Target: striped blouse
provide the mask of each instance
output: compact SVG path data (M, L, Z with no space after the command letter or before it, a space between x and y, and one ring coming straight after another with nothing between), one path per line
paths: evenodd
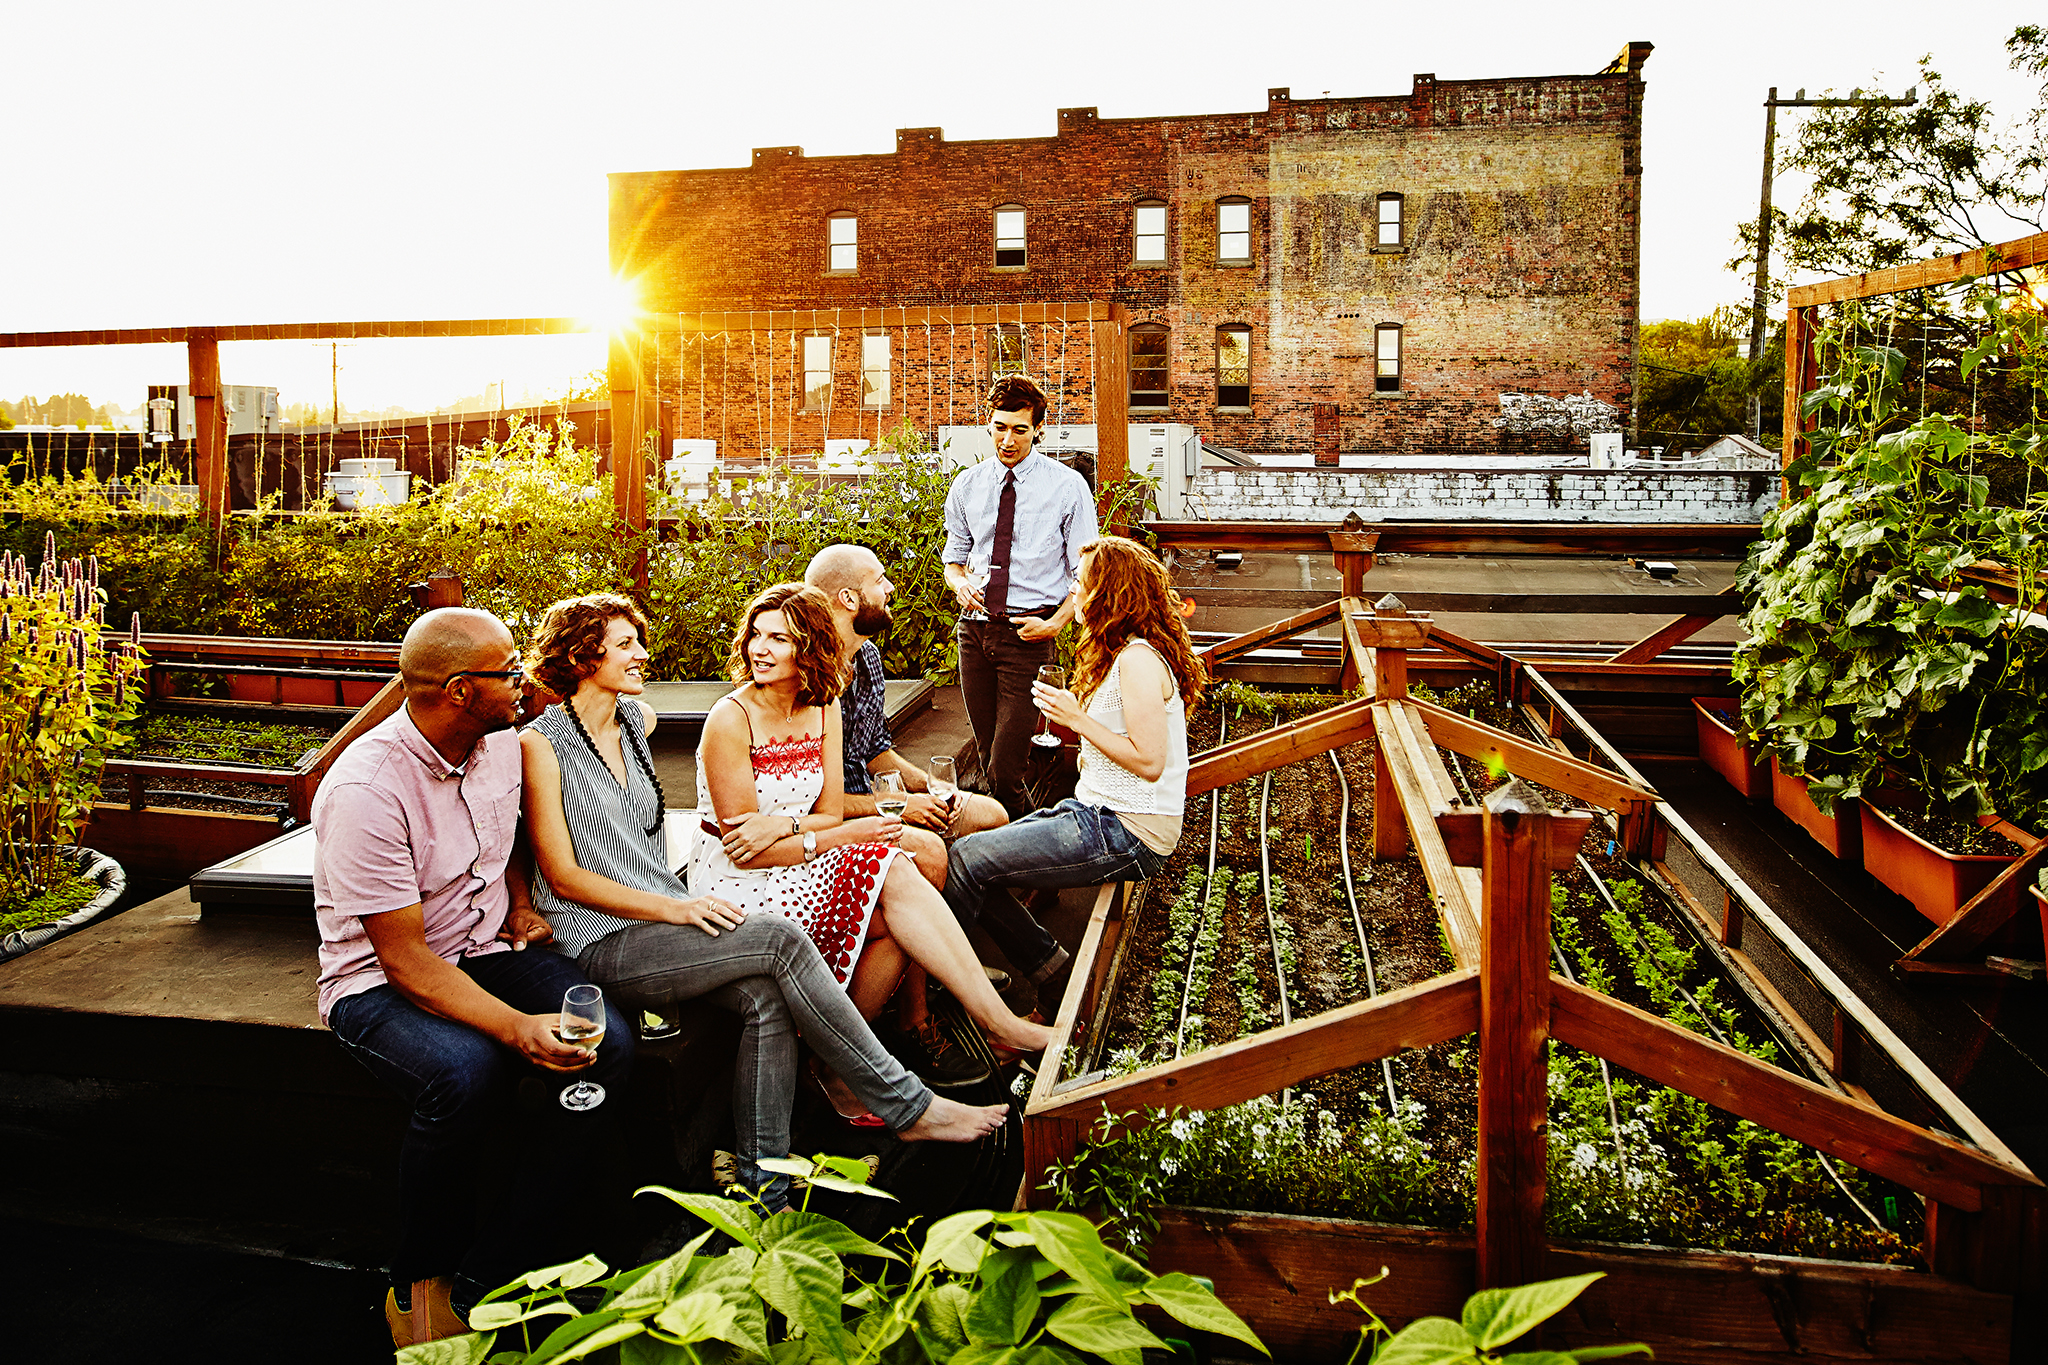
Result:
M644 833L656 812L658 796L632 751L636 748L649 757L640 706L622 698L617 714L622 733L627 784L623 790L611 770L583 740L559 705L551 705L528 727L544 735L553 747L560 770L563 809L578 867L637 890L681 898L688 894L684 882L667 867L665 835ZM633 921L561 898L543 875L534 877L533 901L553 929L555 949L571 957Z

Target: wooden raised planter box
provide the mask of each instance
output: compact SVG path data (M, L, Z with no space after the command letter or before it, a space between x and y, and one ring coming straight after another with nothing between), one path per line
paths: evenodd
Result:
M1861 802L1862 863L1871 876L1909 900L1919 912L1934 924L1946 924L1961 906L1990 884L2017 855L1956 854L1940 849L1898 823L1878 805ZM1987 908L2003 911L2008 920L2018 907L2019 886L2014 883L1992 898Z
M1823 815L1808 795L1806 778L1785 773L1775 755L1771 760L1771 793L1776 808L1797 824L1838 859L1854 863L1861 859L1862 828L1857 812L1860 802L1852 799L1836 802L1834 815Z
M1739 703L1732 698L1695 698L1691 700L1695 713L1699 757L1746 799L1761 799L1771 794L1771 771L1765 759L1755 754L1740 739L1729 719L1739 716Z
M1688 1251L1594 1243L1552 1242L1547 1248L1547 1276L1607 1272L1552 1323L1541 1346L1556 1350L1638 1341L1652 1345L1658 1365L1787 1362L1943 1360L1992 1362L2011 1359L2012 1298L1908 1269L1776 1256ZM1209 1277L1219 1296L1254 1328L1279 1361L1345 1362L1363 1318L1348 1305L1330 1306L1327 1294L1388 1268L1389 1276L1360 1295L1395 1328L1423 1315L1455 1315L1476 1284L1472 1235L1350 1221L1214 1210L1168 1208L1149 1254L1153 1266Z

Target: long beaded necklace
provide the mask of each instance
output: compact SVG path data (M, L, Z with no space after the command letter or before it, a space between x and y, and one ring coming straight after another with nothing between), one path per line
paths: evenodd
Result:
M623 747L631 754L652 785L656 797L653 822L644 828L644 833L651 838L662 829L665 818L665 795L662 785L651 764L651 757L644 751L645 739L641 736L639 744L623 743ZM567 715L571 724L590 752L600 763L608 768L592 737L585 728L576 709L566 698L562 703L562 709ZM622 741L629 729L620 721Z

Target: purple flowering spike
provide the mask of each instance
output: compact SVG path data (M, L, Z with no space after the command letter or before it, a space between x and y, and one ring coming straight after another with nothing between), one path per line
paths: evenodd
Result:
M97 555L92 555L89 561L90 584L96 591L99 587L100 565Z
M11 642L11 615L0 613L0 647Z
M57 554L54 534L54 530L46 530L46 536L44 554L45 563L50 564L56 561Z
M139 611L131 613L131 619L129 636L131 645L139 648L142 634L142 621Z

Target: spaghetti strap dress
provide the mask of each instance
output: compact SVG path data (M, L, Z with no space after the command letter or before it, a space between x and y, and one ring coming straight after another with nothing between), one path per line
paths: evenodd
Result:
M700 829L687 878L691 894L721 896L748 913L774 912L796 921L813 941L838 985L845 988L865 941L889 862L900 850L880 842L840 845L821 853L811 862L757 869L736 867L724 850L700 745L697 756L697 786ZM823 734L749 745L758 810L781 816L810 814L824 789Z

